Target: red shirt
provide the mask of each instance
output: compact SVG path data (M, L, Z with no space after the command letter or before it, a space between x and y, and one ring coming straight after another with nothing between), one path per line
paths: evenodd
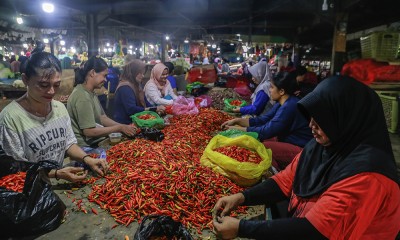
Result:
M300 154L298 154L290 165L284 170L273 177L285 195L291 197L289 207L289 211L294 211L294 217L305 217L321 233L326 237L330 239L360 239L364 240L389 239L395 239L400 229L400 190L398 184L386 177L380 174L367 172L358 174L335 183L319 196L312 197L311 199L304 199L297 196L292 192L293 181L297 166Z

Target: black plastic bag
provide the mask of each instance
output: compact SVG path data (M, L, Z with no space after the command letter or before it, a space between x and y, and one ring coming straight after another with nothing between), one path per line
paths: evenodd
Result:
M196 87L192 88L191 92L191 96L192 95L196 97L198 97L198 96L206 94L209 90L209 88L208 87L200 86L198 87Z
M55 162L47 161L41 161L31 166L27 172L23 192L20 193L0 187L0 225L2 230L0 232L0 239L11 237L22 237L40 235L58 228L62 221L66 207L59 197L52 191L50 181L48 177L48 172L58 166Z
M145 139L158 142L162 141L164 139L164 135L163 132L158 129L154 128L140 128L140 133L135 136L136 137Z
M7 175L14 174L18 172L26 172L30 167L34 165L34 163L27 162L23 161L16 161L13 157L6 155L0 148L0 178Z
M179 222L174 221L170 216L160 215L146 215L143 219L134 236L134 240L147 240L153 237L166 237L171 240L174 236L178 239L187 240L192 240L193 238L184 226Z

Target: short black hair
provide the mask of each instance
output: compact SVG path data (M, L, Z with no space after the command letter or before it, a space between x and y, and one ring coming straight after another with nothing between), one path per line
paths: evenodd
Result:
M168 69L170 75L173 71L174 69L174 66L172 62L165 62L164 64Z
M278 72L272 79L272 83L279 89L283 89L285 92L286 93L290 95L293 95L296 89L296 74L293 70L292 72L282 71L283 72Z

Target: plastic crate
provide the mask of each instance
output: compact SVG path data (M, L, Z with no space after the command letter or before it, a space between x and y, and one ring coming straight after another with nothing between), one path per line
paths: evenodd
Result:
M389 133L396 133L397 131L398 122L399 116L399 105L398 100L399 102L400 91L377 91L378 94L381 100L385 117Z
M400 43L400 32L374 32L367 36L360 38L362 58L372 58L376 60L385 61L389 61L397 58L398 51Z

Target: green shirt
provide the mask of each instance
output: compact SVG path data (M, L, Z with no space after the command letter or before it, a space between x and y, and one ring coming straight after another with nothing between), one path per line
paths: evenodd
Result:
M79 146L89 146L104 139L104 137L99 137L91 138L87 137L83 134L83 130L85 129L98 127L101 123L100 117L105 114L96 94L85 89L82 84L78 84L74 89L68 99L67 105L67 109L69 114L71 118L72 128L75 135L77 139Z

